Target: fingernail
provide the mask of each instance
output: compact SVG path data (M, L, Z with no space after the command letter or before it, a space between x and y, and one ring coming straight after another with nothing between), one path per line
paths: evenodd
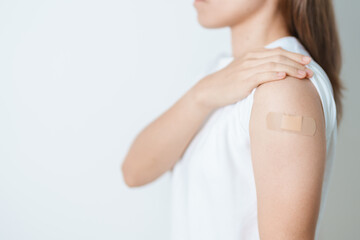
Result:
M304 70L307 72L309 76L312 76L313 75L313 71L309 69Z
M305 75L306 73L306 72L302 70L298 70L298 73L301 75Z
M306 63L310 61L312 59L310 57L306 56L305 55L302 59L304 63Z

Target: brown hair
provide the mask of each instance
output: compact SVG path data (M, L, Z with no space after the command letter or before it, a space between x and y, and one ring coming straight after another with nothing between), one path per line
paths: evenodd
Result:
M338 34L333 5L331 0L280 0L279 5L284 17L291 35L298 38L313 58L324 70L329 78L332 85L334 98L336 104L337 116L337 125L339 126L343 113L342 99L343 95L342 90L348 88L345 88L339 76L342 65L342 60L340 43Z

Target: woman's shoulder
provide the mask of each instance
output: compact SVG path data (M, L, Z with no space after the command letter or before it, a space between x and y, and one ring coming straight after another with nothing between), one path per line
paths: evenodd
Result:
M307 105L318 101L320 104L320 98L314 85L308 78L301 79L290 76L286 76L284 79L280 80L272 81L261 84L252 92L253 98L253 102L262 102L265 104L277 104L272 107L277 108L286 105L293 108L300 107L305 110L311 107ZM306 100L308 104L304 104Z
M306 78L304 79L299 79L288 75L285 79L277 81L266 82L266 83L259 85L254 93L252 109L249 124L249 129L266 129L268 113L272 112L281 113L285 115L292 115L306 118L310 118L314 120L316 124L316 130L315 135L326 133L326 123L322 108L322 103L316 89L310 80Z
M312 59L309 64L305 65L313 71L313 76L309 78L310 81L314 86L316 90L315 95L317 94L321 101L322 109L325 119L327 131L328 135L336 125L336 105L334 99L333 88L330 80L323 68L316 61L311 55L298 38L294 37L285 38L284 44L280 43L285 49L311 57ZM311 84L307 87L311 88ZM308 94L306 92L302 94Z

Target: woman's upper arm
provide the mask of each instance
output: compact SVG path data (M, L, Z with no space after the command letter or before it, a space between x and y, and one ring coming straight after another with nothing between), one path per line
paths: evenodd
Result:
M250 120L250 137L252 160L255 179L258 203L258 219L260 236L262 240L283 239L300 240L309 240L314 238L320 204L322 183L326 158L326 142L325 123L320 98L313 84L309 79L300 80L292 77L288 77L284 80L269 82L258 86L254 94L254 100ZM312 136L299 134L292 132L272 130L267 128L266 119L268 112L280 112L286 114L294 114L314 118L316 125L316 133Z

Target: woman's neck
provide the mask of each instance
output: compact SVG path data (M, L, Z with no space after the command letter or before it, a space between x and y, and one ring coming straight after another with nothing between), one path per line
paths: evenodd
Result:
M256 14L252 14L250 17L239 23L230 27L231 31L232 51L232 55L234 58L241 57L247 52L252 49L265 46L273 41L282 37L289 36L291 35L288 30L285 22L282 15L277 10L273 9L273 10L266 6L258 11Z

